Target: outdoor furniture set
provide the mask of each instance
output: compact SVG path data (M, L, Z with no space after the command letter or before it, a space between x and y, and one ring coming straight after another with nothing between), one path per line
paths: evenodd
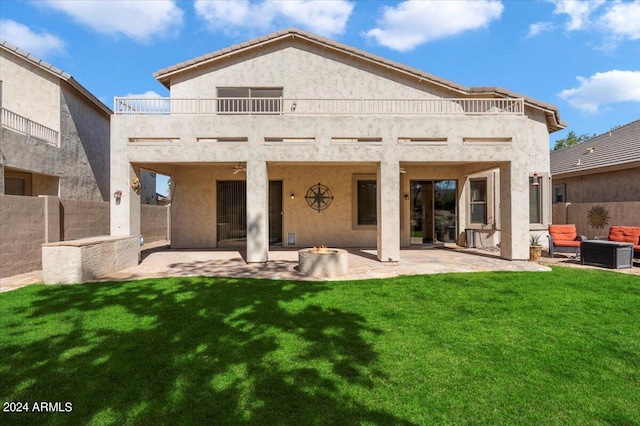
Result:
M584 236L577 235L575 224L567 225L549 225L549 255L553 258L555 252L574 253L581 256L581 264L606 267L616 269L633 267L633 258L640 258L640 227L628 226L611 226L607 240L595 239L590 241Z

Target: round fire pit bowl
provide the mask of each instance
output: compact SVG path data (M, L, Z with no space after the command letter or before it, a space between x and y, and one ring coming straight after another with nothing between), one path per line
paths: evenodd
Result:
M298 270L302 273L314 277L331 278L343 275L348 273L348 251L341 249L327 248L320 251L315 248L307 248L298 251L299 263Z

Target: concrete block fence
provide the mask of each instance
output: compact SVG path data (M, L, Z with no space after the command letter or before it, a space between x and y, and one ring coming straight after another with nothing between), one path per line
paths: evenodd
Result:
M0 194L0 277L7 277L42 269L42 244L63 241L68 241L110 234L110 206L108 202L86 201L63 199L53 196L26 197ZM141 211L141 230L145 243L169 239L170 206L143 205Z

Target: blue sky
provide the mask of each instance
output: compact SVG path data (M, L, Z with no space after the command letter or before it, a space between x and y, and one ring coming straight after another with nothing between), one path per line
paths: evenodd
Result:
M569 127L550 136L550 145L571 131L578 133L599 134L640 118L640 1L514 1L508 0L440 1L312 1L306 0L274 1L174 1L56 0L16 1L0 0L0 37L66 71L111 108L114 96L149 94L168 95L167 90L152 78L152 73L162 68L283 28L298 27L467 86L498 86L557 106Z

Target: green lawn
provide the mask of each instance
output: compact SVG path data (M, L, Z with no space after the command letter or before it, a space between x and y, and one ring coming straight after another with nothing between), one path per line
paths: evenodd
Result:
M625 425L640 424L640 277L604 271L556 268L550 273L485 273L418 276L383 280L320 283L210 278L179 278L48 287L38 285L0 294L0 402L38 402L71 402L72 412L0 414L0 424L257 424L307 425L312 424L510 424Z

